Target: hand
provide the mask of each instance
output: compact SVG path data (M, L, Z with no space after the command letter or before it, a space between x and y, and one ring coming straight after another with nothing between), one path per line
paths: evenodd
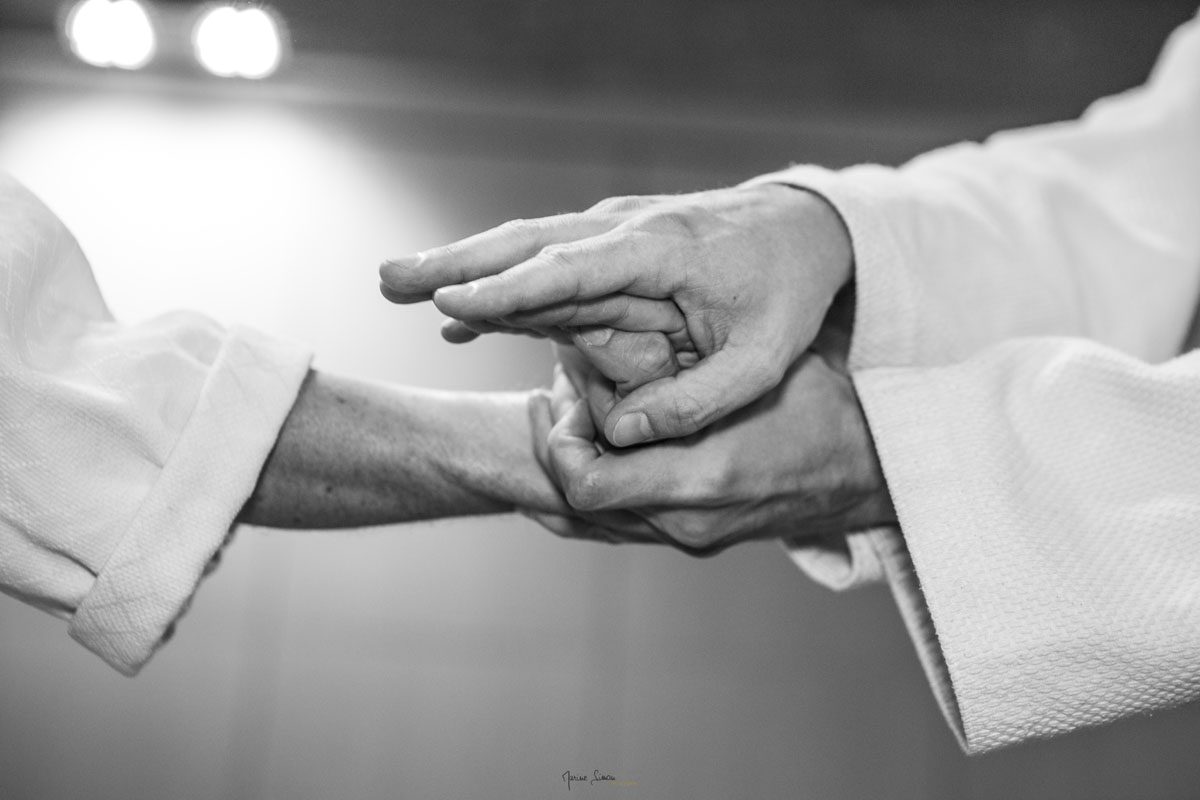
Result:
M447 246L380 266L383 294L395 302L414 302L432 297L439 309L476 330L523 328L544 332L600 325L624 331L661 331L680 355L681 367L699 358L695 367L652 382L621 397L603 423L604 436L617 447L691 434L770 391L811 343L836 292L851 276L851 249L847 233L833 208L816 195L786 186L772 184L707 191L688 195L609 199L584 212L528 221L516 221ZM451 323L446 337L460 341L473 337L472 329Z
M710 555L741 541L785 535L824 535L895 522L895 516L867 427L849 379L817 353L805 353L787 372L781 385L750 405L695 436L640 447L611 451L596 443L592 414L606 414L613 388L576 352L562 351L563 365L550 396L534 402L532 417L536 455L580 517L541 513L528 514L560 535L611 541L662 542L694 555Z

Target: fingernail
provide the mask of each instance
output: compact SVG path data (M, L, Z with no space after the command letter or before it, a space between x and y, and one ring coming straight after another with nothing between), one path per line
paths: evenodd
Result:
M605 345L611 338L613 334L613 329L608 327L593 327L579 332L579 337L583 342L589 346L596 347Z
M635 412L622 416L617 422L613 430L612 443L619 447L626 447L649 440L653 434L647 416L641 412Z
M442 287L436 290L434 294L435 299L447 299L451 300L460 299L466 299L475 293L477 288L473 283L467 283L465 284L455 284Z
M383 267L389 267L404 270L413 269L419 267L426 257L425 252L419 252L414 254L408 255L393 259L389 259L383 262Z

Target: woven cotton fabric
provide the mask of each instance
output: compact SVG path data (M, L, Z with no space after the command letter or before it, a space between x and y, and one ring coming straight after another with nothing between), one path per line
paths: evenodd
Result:
M789 183L821 193L837 208L852 235L858 303L849 362L898 512L901 530L861 531L842 543L790 542L792 558L814 577L839 588L887 576L945 715L967 750L980 751L1197 699L1200 683L1200 356L1180 354L1200 290L1200 23L1196 18L1173 33L1147 85L1095 103L1079 120L998 134L981 144L965 143L935 151L896 169L868 164L836 172L803 165L755 180Z
M229 534L234 518L252 491L258 475L307 372L309 352L245 329L227 330L198 313L174 313L134 326L120 324L109 313L79 245L53 213L16 180L0 172L0 489L0 590L70 621L69 634L123 673L134 674L149 659L188 602L206 568Z

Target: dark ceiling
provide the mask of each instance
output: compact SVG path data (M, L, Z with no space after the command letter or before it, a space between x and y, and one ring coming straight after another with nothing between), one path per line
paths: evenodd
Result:
M1142 81L1167 32L1196 12L1196 0L1065 0L976 2L851 0L471 0L276 0L273 4L287 17L297 50L352 51L443 70L468 80L513 82L556 91L677 97L749 107L909 108L919 110L1019 109L1032 116L1076 111L1089 99ZM53 0L0 0L0 27L51 27L57 10Z

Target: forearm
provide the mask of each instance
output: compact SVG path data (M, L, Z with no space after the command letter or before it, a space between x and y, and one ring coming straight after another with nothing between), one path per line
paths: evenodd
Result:
M366 526L442 517L508 512L518 506L544 510L565 510L560 494L533 458L525 393L454 393L375 384L314 371L308 377L264 467L254 491L238 518L244 522L278 528L333 528Z

